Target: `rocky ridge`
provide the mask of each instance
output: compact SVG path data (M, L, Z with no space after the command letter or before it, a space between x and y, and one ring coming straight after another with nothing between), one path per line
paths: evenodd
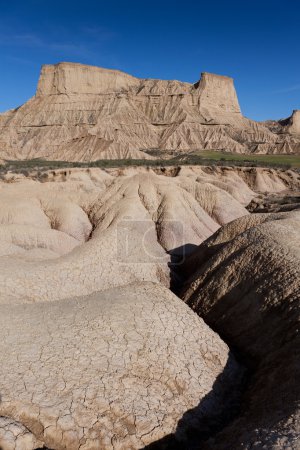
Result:
M197 150L221 150L240 153L282 153L287 154L300 152L299 112L294 112L292 117L286 122L258 123L242 116L232 78L207 73L203 73L200 80L194 84L177 81L169 81L154 79L140 79L119 71L71 63L58 63L60 64L43 66L35 96L19 108L0 115L0 159L28 159L37 157L52 160L81 161L94 161L100 159L152 159L149 150L157 149L167 156L171 153L189 152Z

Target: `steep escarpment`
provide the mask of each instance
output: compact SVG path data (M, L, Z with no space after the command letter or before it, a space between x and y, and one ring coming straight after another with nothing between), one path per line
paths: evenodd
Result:
M241 114L241 112L237 96L232 78L207 73L203 73L200 80L197 88L199 92L200 108L201 112L208 121L217 117L221 112L226 113Z
M290 134L295 136L299 136L300 134L300 110L294 110L291 116L285 119L282 119L278 121L266 121L265 124L270 130L275 132L279 134Z
M65 94L98 94L113 93L124 90L128 90L131 86L135 86L139 83L137 79L125 73L114 70L109 70L91 66L86 66L79 64L64 63L57 65L44 65L42 68L37 88L36 97L43 96Z
M289 122L287 131L290 133L291 133L299 135L300 133L300 110L294 110Z
M281 125L271 128L268 123L262 124L244 118L241 113L232 78L207 73L203 73L200 80L194 84L181 82L152 79L140 79L119 71L71 63L62 63L55 65L43 66L35 96L19 108L0 115L0 159L25 159L39 157L55 160L84 161L93 161L99 159L117 159L122 158L147 159L151 158L147 150L158 149L167 155L171 152L187 152L197 150L222 150L241 153L296 153L300 151L300 137L296 114L292 124L284 128L285 132L281 132Z

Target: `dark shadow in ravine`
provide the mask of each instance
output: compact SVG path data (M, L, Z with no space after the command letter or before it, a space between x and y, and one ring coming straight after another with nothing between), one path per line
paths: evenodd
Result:
M219 432L235 418L239 415L241 402L241 398L249 382L249 373L242 365L238 366L236 362L236 358L230 353L225 367L223 371L217 378L211 390L200 402L196 407L185 412L179 421L175 432L164 437L144 447L143 450L200 450L204 442L213 437Z
M145 446L143 450L200 450L204 442L213 437L218 433L239 415L242 396L248 385L251 373L244 365L245 360L237 352L234 356L230 351L226 365L223 371L217 378L211 390L199 403L196 407L185 412L178 423L175 432L165 436L157 441ZM169 252L172 261L169 263L171 283L170 288L177 296L181 292L183 284L186 280L185 265L187 259L200 247L189 243L173 249ZM210 250L204 256L210 257Z
M171 258L169 265L170 273L170 287L171 291L177 294L179 293L183 282L184 281L181 272L181 268L185 262L186 258L194 252L198 247L197 245L189 243L181 246L173 249L168 252Z

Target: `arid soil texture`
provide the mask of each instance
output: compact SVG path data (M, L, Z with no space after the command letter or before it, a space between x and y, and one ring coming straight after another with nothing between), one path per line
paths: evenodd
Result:
M165 167L89 168L68 168L23 174L7 171L0 181L0 446L2 450L30 450L43 448L56 450L133 449L299 449L299 345L300 215L299 204L300 176L297 171L280 169L200 166ZM39 94L53 94L47 80L52 69L47 69L40 83ZM66 86L59 79L58 88Z

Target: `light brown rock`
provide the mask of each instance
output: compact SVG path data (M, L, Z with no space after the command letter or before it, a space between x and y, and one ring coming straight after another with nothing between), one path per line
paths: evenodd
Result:
M300 132L300 110L294 110L291 116L285 119L282 119L278 121L266 121L265 124L270 130L275 132L278 133L289 133L293 135L299 136Z
M139 79L119 71L72 63L58 63L60 64L43 66L35 96L22 106L0 115L0 159L28 159L40 157L52 160L83 161L94 161L100 159L149 159L153 158L146 150L157 149L167 156L170 152L188 152L196 150L222 150L240 153L300 153L300 136L297 112L295 112L289 124L283 127L279 124L259 123L245 118L241 113L232 78L206 73L194 84L175 81L148 79Z

